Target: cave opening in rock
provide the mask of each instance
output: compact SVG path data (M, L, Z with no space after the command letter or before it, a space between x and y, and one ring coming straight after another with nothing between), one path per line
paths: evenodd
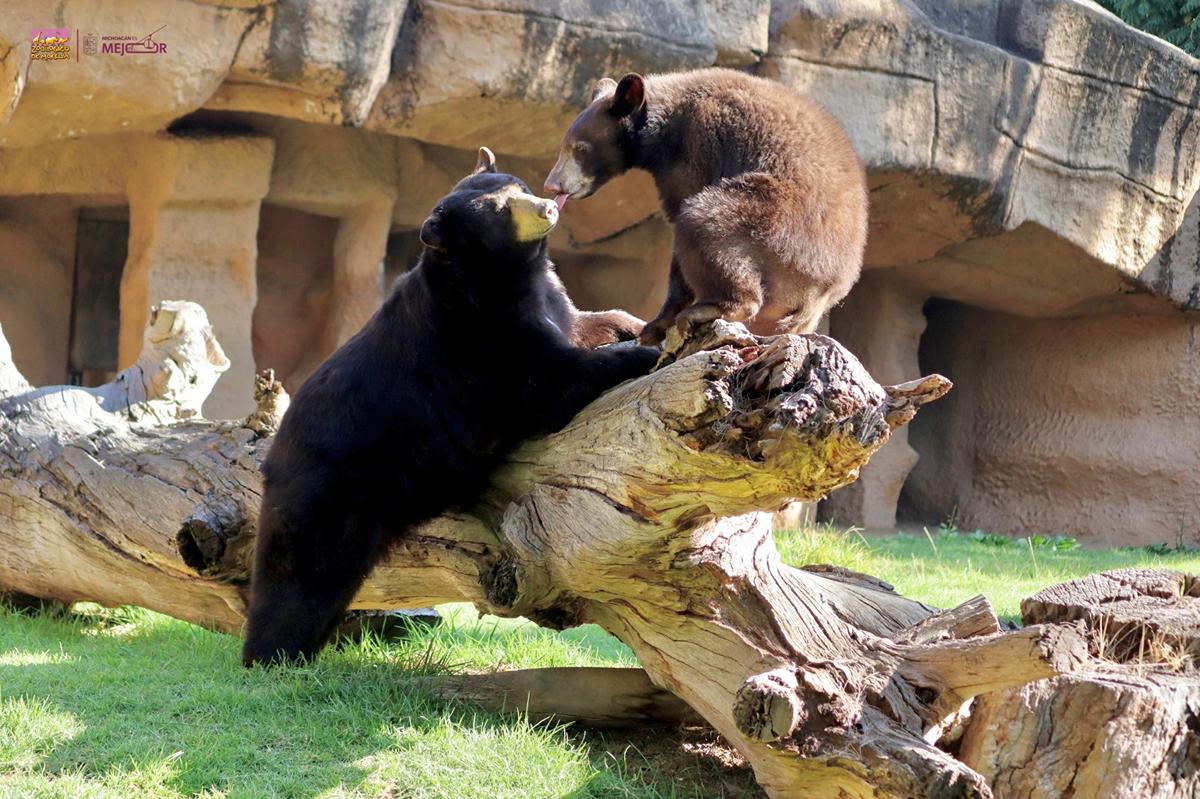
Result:
M120 320L120 284L127 256L129 213L123 197L95 194L44 194L0 196L0 315L18 367L36 385L72 383L90 386L106 382L118 368L117 355Z
M970 491L974 435L971 403L976 375L966 375L960 367L966 361L973 361L976 367L987 368L979 362L986 356L983 352L963 353L963 349L975 348L977 342L960 341L957 337L963 316L983 311L955 301L934 297L925 302L922 310L926 320L926 327L920 338L918 357L920 368L931 368L955 382L954 390L944 399L966 405L955 409L955 413L943 414L937 423L922 426L919 431L910 424L908 444L917 452L920 459L904 481L896 511L897 523L903 527L935 526L942 523L955 524L959 518L957 502ZM936 464L959 467L960 472L934 472ZM954 430L942 426L954 424Z
M1200 429L1179 422L1200 413L1199 318L1141 304L1137 309L1047 317L1026 317L935 298L924 305L927 324L918 349L921 373L942 373L956 383L953 391L910 426L908 441L919 457L901 491L898 512L900 523L932 525L951 518L963 530L981 529L1014 536L1069 536L1091 545L1172 544L1200 539L1200 500L1187 476L1200 468Z
M120 283L127 258L130 227L128 206L86 207L79 210L76 234L70 321L67 382L90 387L102 385L114 377L119 368L118 359L120 328Z
M335 241L339 225L339 219L280 205L265 203L261 207L257 240L257 297L252 320L252 344L256 369L272 368L291 394L330 352L324 334L330 318L334 285Z

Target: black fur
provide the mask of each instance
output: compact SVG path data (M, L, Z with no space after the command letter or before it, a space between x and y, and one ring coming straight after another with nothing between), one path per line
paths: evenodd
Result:
M265 483L243 657L245 664L312 657L326 642L367 573L394 542L415 524L476 500L501 458L523 439L559 429L590 401L615 384L650 371L658 350L642 347L587 350L570 344L571 306L554 273L544 240L517 244L507 212L479 200L480 196L520 181L510 176L487 171L465 178L439 204L422 231L428 246L414 269L399 279L382 307L364 328L320 366L297 392L264 465Z

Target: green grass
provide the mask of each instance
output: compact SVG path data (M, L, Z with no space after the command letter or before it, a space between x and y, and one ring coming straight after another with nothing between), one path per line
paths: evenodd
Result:
M595 646L586 643L586 631L565 642L529 625L471 620L461 608L451 614L452 623L385 647L375 640L324 654L314 667L247 671L238 665L238 640L144 611L123 609L116 620L102 611L69 619L0 614L0 797L256 796L453 798L462 797L670 797L679 795L670 780L643 779L635 751L616 759L581 736L519 721L503 721L441 700L416 687L405 677L454 667L479 668L629 661L620 644L594 631Z
M419 630L398 643L367 642L327 652L312 667L247 671L238 665L238 640L142 610L89 608L68 618L0 611L0 797L374 797L392 799L483 797L598 799L755 796L750 775L710 757L680 751L678 743L658 734L618 739L494 717L444 701L415 686L407 677L437 672L566 665L630 665L634 659L625 647L593 626L555 634L521 621L480 618L466 606L448 606L444 626ZM882 576L910 596L944 607L985 592L1003 615L1015 616L1020 598L1046 585L1093 571L1128 566L1164 566L1200 572L1200 553L1155 554L1142 550L1059 549L934 531L927 535L864 539L857 535L808 531L778 535L780 550L791 563L830 562Z
M1078 546L1070 539L1010 539L1000 536L934 528L915 534L902 533L880 538L866 538L853 532L839 533L820 528L776 535L776 543L784 559L795 566L810 563L833 563L880 577L893 584L898 592L938 607L952 607L980 593L987 596L1000 617L1019 621L1019 601L1044 587L1092 573L1120 568L1155 567L1200 573L1200 549L1169 552L1144 549L1089 549Z

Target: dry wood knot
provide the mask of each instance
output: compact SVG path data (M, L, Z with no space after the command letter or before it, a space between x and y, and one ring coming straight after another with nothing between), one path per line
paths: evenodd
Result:
M546 593L544 580L539 580L537 571L532 572L515 558L505 558L481 576L481 582L490 611L497 615L512 617L521 616L550 629L562 630L580 624L579 608L558 593Z
M272 435L276 432L290 403L290 398L281 382L277 380L273 369L267 369L258 373L255 378L254 396L256 408L246 419L242 426L255 432L260 437Z
M505 610L512 610L521 593L522 569L519 563L513 559L504 559L490 571L483 575L482 582L488 602L493 608Z
M176 542L181 558L189 567L202 574L211 573L225 556L229 542L243 532L247 523L244 508L236 500L209 494L182 523L176 535Z
M733 710L735 724L743 734L765 742L775 741L789 736L805 721L806 713L798 693L799 685L794 672L789 669L778 669L748 678L739 689L735 697Z

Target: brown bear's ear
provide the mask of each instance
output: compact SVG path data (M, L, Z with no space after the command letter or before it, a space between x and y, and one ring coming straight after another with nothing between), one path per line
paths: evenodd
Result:
M600 79L594 84L590 102L594 102L604 96L613 93L617 85L616 81L607 77Z
M644 85L644 78L638 73L629 73L623 77L616 87L613 98L612 113L619 117L624 117L640 109L645 102Z
M440 250L444 249L444 243L441 231L440 220L436 213L428 217L424 222L420 231L420 240L425 246L436 250Z
M472 175L480 174L485 172L494 173L497 171L495 157L492 151L486 147L480 147L476 165Z

